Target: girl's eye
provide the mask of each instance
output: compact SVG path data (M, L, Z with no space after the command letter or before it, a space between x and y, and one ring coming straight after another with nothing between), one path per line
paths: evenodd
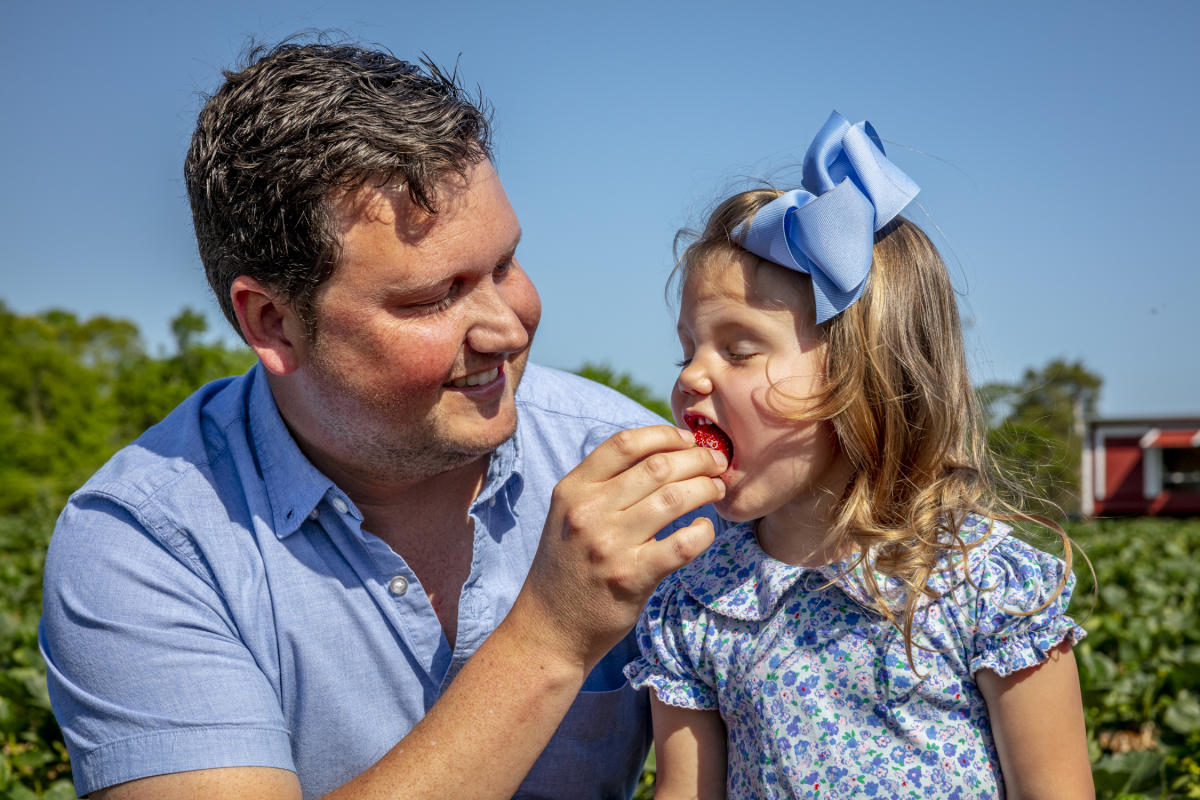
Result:
M685 358L675 362L675 366L679 369L683 369L687 367L691 362L691 358Z
M739 352L729 351L728 356L729 360L737 362L748 360L759 354L752 352Z

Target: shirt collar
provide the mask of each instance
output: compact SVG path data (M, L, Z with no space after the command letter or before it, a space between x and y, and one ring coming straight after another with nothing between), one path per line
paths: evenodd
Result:
M352 513L361 521L361 516L350 499L313 465L301 451L281 417L265 374L265 369L260 362L253 370L247 410L252 444L271 510L273 530L280 539L285 538L295 532L326 495L332 492L343 499Z
M522 448L520 444L520 418L518 414L518 430L507 440L500 445L490 456L488 469L484 484L474 504L493 501L499 496L499 492L511 481L512 485L512 496L508 498L510 503L515 501L524 486L520 473L522 458Z
M260 363L253 369L248 403L251 437L272 514L273 529L279 538L285 538L295 532L326 496L341 498L347 504L348 512L361 522L363 516L350 498L310 462L300 449L280 415L265 374L265 368ZM484 486L475 502L480 503L493 500L504 486L512 481L512 502L518 497L524 485L519 473L522 458L518 435L514 435L494 451L490 459Z

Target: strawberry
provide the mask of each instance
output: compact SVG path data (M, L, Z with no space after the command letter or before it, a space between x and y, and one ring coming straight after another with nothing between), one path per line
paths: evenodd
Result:
M703 424L695 427L693 431L697 446L707 447L718 451L724 454L727 460L731 463L732 459L732 443L728 436L717 426L710 424Z

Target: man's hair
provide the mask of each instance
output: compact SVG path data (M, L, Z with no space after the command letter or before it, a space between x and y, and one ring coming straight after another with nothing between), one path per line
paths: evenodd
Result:
M230 286L238 275L250 275L295 308L309 337L315 335L314 295L320 284L332 275L341 250L331 211L331 195L367 185L403 186L416 205L435 214L436 183L447 174L465 175L470 167L491 156L489 111L483 100L466 97L455 71L448 74L426 58L418 66L398 59L388 52L347 44L286 42L270 47L259 45L249 50L239 71L224 71L224 84L204 102L186 159L184 170L201 260L224 314L243 337L230 300Z

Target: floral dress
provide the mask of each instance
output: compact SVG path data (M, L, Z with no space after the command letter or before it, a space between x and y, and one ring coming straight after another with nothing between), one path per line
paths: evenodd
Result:
M902 636L870 600L853 559L817 568L796 567L773 559L760 550L752 522L728 526L704 554L665 580L651 598L637 627L641 656L625 668L634 687L651 686L662 702L687 709L719 709L728 732L728 795L732 798L937 798L944 800L1004 797L1003 783L985 703L972 676L982 668L1004 675L1041 663L1064 638L1076 643L1086 634L1065 612L1075 580L1069 575L1064 589L1046 608L1029 615L1055 593L1064 574L1063 562L1010 536L1009 527L970 515L961 532L965 543L983 542L966 555L945 556L929 583L942 597L922 604L914 621L913 673ZM898 597L898 582L878 576L881 585Z

